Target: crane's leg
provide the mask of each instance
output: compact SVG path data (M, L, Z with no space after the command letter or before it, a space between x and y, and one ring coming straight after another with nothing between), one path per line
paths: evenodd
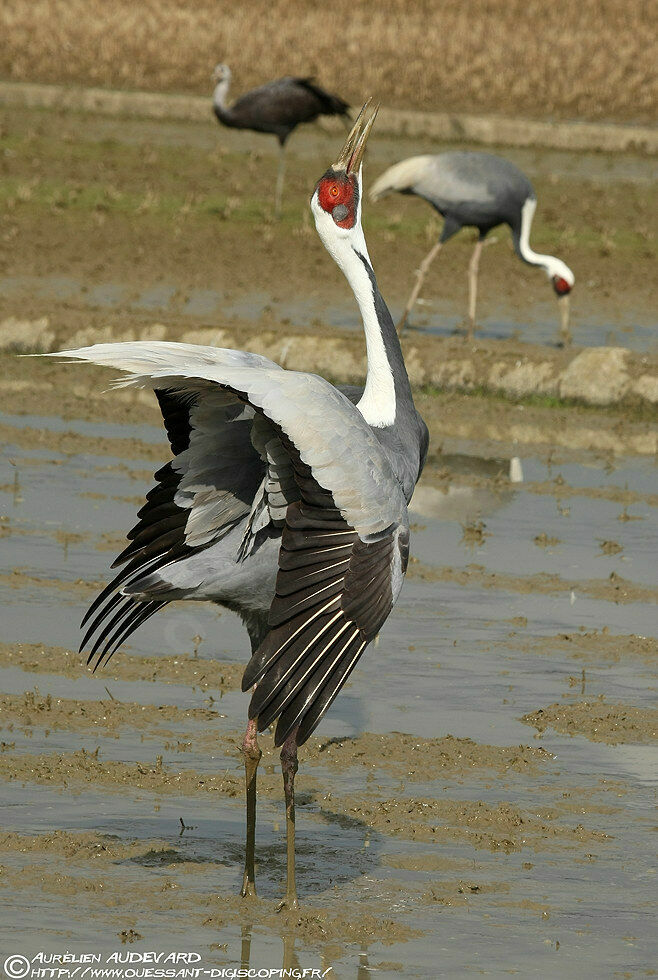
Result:
M478 239L469 264L469 307L467 323L467 339L472 340L474 336L479 268L481 254L484 247L495 244L498 240L495 236L484 239L482 238Z
M405 328L408 317L412 310L418 298L423 283L430 266L432 262L442 247L440 240L429 252L422 261L416 273L416 282L413 288L407 303L402 317L397 325L397 330L398 336L402 334Z
M298 768L296 735L297 731L296 727L283 744L281 752L281 760L284 788L286 811L287 867L286 884L286 897L279 908L294 909L299 908L295 879L295 816L294 793L294 781Z
M558 297L558 305L560 316L560 331L559 346L567 347L570 346L572 339L570 328L570 299L569 294L565 294Z
M257 719L249 719L242 746L242 752L245 766L246 788L246 838L245 865L241 895L246 898L256 897L255 876L255 836L256 814L256 780L257 768L262 754L257 739Z
M477 240L469 265L469 304L467 326L467 339L472 340L474 335L477 297L477 287L480 258L484 244L482 239Z
M286 165L285 148L285 144L280 145L278 172L277 177L275 195L275 217L278 218L281 212L282 197Z

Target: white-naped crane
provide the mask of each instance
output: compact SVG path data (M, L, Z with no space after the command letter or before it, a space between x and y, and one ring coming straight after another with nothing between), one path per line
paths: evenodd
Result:
M393 191L419 196L429 202L445 219L439 239L420 264L416 280L398 327L401 333L418 298L423 282L432 262L444 244L465 226L478 228L479 236L469 266L469 304L467 322L467 337L472 340L475 328L478 269L482 250L488 233L500 224L508 224L511 230L515 252L525 263L543 268L551 282L558 300L560 313L560 343L567 346L571 341L569 322L569 295L575 280L573 272L560 258L536 253L530 246L530 232L537 201L531 182L523 172L508 160L485 152L458 151L412 157L393 165L380 176L371 188L370 195L374 201Z
M281 749L287 824L287 882L285 906L296 907L294 852L294 785L298 747L310 737L370 642L378 635L400 592L407 565L409 541L408 504L426 458L429 432L415 407L396 329L376 282L361 225L362 158L377 110L368 117L365 104L338 158L320 179L310 201L319 237L350 283L362 317L367 353L366 387L341 390L319 376L284 369L261 355L240 351L154 341L97 345L56 355L113 367L126 374L115 385L152 388L158 400L174 458L159 470L125 549L114 562L124 568L94 601L85 618L88 628L82 647L94 638L88 661L103 664L140 624L174 599L210 600L239 613L248 631L253 653L243 676L243 690L253 690L243 748L246 778L247 830L243 895L255 894L254 867L256 772L261 754L256 735L276 722L275 742Z
M225 126L273 134L278 138L280 149L279 166L275 192L275 214L280 214L285 168L285 145L290 135L298 125L314 121L321 115L336 115L349 119L349 105L343 99L326 91L311 78L286 76L253 89L242 95L232 105L227 104L232 75L229 66L218 63L213 72L214 83L213 106L216 117Z

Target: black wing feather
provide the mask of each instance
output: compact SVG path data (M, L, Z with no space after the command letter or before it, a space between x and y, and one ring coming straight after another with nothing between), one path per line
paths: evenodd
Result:
M225 455L255 465L243 467L240 488L226 487L232 494L228 497L224 523L219 522L215 532L202 544L187 545L186 533L190 509L177 503L176 499L183 477L183 469L179 470L169 461L155 472L156 485L147 492L145 503L138 512L138 522L128 533L128 544L112 564L112 568L124 566L91 604L82 622L82 626L89 624L81 645L81 649L96 635L89 658L97 657L97 665L108 660L119 645L147 619L168 603L163 599L124 595L120 590L129 588L138 592L141 580L166 565L208 547L229 530L240 516L238 510L229 508L236 492L245 497L244 510L248 510L247 500L262 478L257 454L250 442L250 428L234 423L244 410L244 405L236 400L235 406L224 404L224 421L231 424L221 430L221 448ZM162 412L164 424L173 454L177 456L189 449L194 429L193 421L197 403L197 395L156 389L155 393ZM206 476L209 486L213 486L212 467L218 460L210 455L206 475L202 459L194 474L201 482ZM223 488L219 486L215 490L220 502Z

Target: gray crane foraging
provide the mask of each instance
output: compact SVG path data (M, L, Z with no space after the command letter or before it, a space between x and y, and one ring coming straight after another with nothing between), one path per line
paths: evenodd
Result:
M113 563L124 567L89 608L83 646L95 635L89 659L103 664L139 625L174 599L210 600L239 613L250 635L252 655L243 676L243 690L253 690L243 748L246 783L247 835L242 895L255 895L254 864L258 733L276 722L275 743L281 747L287 826L287 907L297 907L294 856L294 786L298 747L308 739L344 684L369 642L377 636L400 592L407 565L409 536L408 505L427 453L428 430L415 408L396 329L376 283L361 225L362 160L376 111L368 118L364 107L338 158L318 182L310 202L319 237L350 283L361 314L367 350L366 387L341 390L319 376L286 370L261 355L239 351L153 341L97 345L56 355L113 367L126 374L115 385L152 388L158 399L174 459L159 470L125 549Z
M423 282L432 262L444 244L464 226L478 228L479 236L469 266L469 306L467 322L467 335L470 340L474 335L479 262L487 234L500 224L509 224L515 250L520 259L526 263L543 268L552 283L558 301L560 313L560 343L567 346L571 341L569 322L569 295L575 280L573 273L563 261L553 256L536 253L530 246L529 237L537 202L533 188L528 178L511 162L492 154L477 152L448 152L435 155L423 155L401 161L384 172L372 186L370 196L373 201L392 191L419 196L429 202L445 219L439 240L424 258L417 272L417 278L397 329L401 333L419 295Z
M227 101L231 80L231 71L227 65L218 64L212 73L215 84L213 99L213 108L218 121L228 127L275 134L280 144L279 166L275 192L275 214L279 215L280 211L285 171L285 143L298 124L315 121L320 115L337 115L349 119L349 105L339 97L328 92L316 84L312 78L286 76L263 85L245 93L229 106Z

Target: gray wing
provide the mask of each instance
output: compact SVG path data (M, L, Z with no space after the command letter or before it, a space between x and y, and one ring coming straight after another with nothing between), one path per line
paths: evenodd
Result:
M478 167L473 167L469 154L463 153L433 155L427 158L428 164L426 168L413 185L413 192L436 204L458 204L465 201L474 201L485 202L493 200L493 195Z
M300 744L316 726L369 641L377 634L398 596L406 568L408 541L408 519L405 498L386 452L356 407L337 389L320 377L286 370L256 354L159 342L97 345L61 355L115 367L129 374L116 385L148 386L181 400L230 396L248 407L276 432L287 457L286 471L293 474L297 501L286 507L275 599L270 610L270 632L245 671L245 685L259 684L249 712L258 717L260 729L280 716L276 737L278 744L296 727Z
M48 356L69 357L119 369L129 376L114 382L114 387L145 387L168 390L179 397L205 396L211 391L226 391L262 414L285 435L298 450L301 460L311 467L318 482L331 490L342 514L363 540L388 528L393 521L399 523L406 520L406 504L389 459L375 434L349 399L329 382L318 376L286 370L262 356L245 352L169 342L143 342L103 344Z
M282 445L277 429L264 416L255 416L251 433L251 440L254 447L258 452L263 466L264 473L262 481L255 495L238 554L238 559L243 560L253 552L263 534L270 527L282 528L285 521L287 505L297 499L298 494L292 465L288 454Z

